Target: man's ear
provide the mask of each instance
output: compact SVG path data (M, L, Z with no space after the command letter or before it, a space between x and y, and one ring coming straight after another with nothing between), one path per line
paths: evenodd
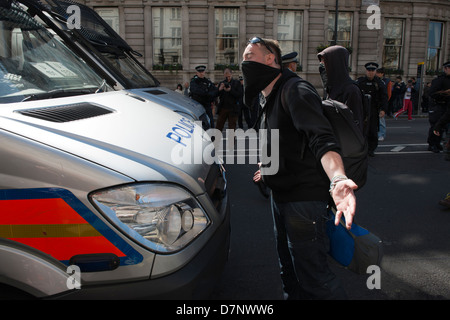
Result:
M275 54L271 53L265 54L266 64L273 67L280 67L277 61L276 62L276 58Z

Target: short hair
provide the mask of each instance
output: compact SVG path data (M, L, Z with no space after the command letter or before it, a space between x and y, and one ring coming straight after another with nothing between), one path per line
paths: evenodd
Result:
M275 57L275 62L281 66L282 66L282 58L281 49L278 41L273 39L263 39L266 44L273 50Z

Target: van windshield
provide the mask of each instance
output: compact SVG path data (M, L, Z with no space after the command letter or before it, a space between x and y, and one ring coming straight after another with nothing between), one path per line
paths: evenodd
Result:
M76 33L79 33L93 45L103 56L109 63L109 67L114 69L115 73L121 77L122 84L128 89L143 88L159 86L159 83L153 76L134 56L142 56L136 52L93 10L85 5L76 2L72 0L47 0L53 11L61 16L68 19L68 7L75 4L80 10L80 28L72 31Z
M18 102L27 100L48 98L90 93L111 90L102 78L95 73L86 63L68 49L63 43L59 41L40 24L25 11L13 2L11 8L0 7L0 103Z
M103 50L100 46L96 45L94 46L102 53L104 57L108 60L112 67L116 69L118 73L123 75L126 80L127 88L131 89L153 87L158 86L159 83L147 72L143 68L136 60L131 57L130 53L123 51L119 53L114 53Z

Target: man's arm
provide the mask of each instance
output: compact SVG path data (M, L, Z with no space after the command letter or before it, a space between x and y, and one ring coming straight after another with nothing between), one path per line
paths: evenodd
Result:
M441 77L439 77L432 80L430 89L429 90L429 96L433 99L435 100L440 98L442 87L443 78Z
M329 151L324 154L321 159L321 164L330 180L331 181L330 192L337 209L335 223L337 226L342 215L344 215L347 229L350 229L352 224L356 208L356 199L353 191L359 187L354 182L346 177L344 167L341 156L337 153L333 151Z
M339 148L331 126L322 111L321 104L321 99L312 85L307 82L296 82L294 87L287 87L283 88L285 94L284 96L288 112L292 117L294 125L299 132L303 132L306 136L309 142L309 147L317 159L321 159L321 163L327 175L332 183L331 194L337 209L335 223L338 224L343 213L345 217L347 229L351 227L356 207L356 200L353 191L357 186L351 179L339 180L338 177L345 176L345 171L341 156L338 152Z

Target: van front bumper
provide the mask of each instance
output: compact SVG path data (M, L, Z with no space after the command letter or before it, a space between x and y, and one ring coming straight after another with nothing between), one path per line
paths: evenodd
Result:
M207 299L212 292L221 275L228 258L230 242L230 214L229 204L227 203L226 208L226 212L222 223L207 243L193 259L179 270L166 276L158 278L131 282L98 285L82 286L81 289L75 289L53 297L49 297L49 299L96 299L111 300L118 299L122 300L127 299L162 299L166 300L179 299Z

